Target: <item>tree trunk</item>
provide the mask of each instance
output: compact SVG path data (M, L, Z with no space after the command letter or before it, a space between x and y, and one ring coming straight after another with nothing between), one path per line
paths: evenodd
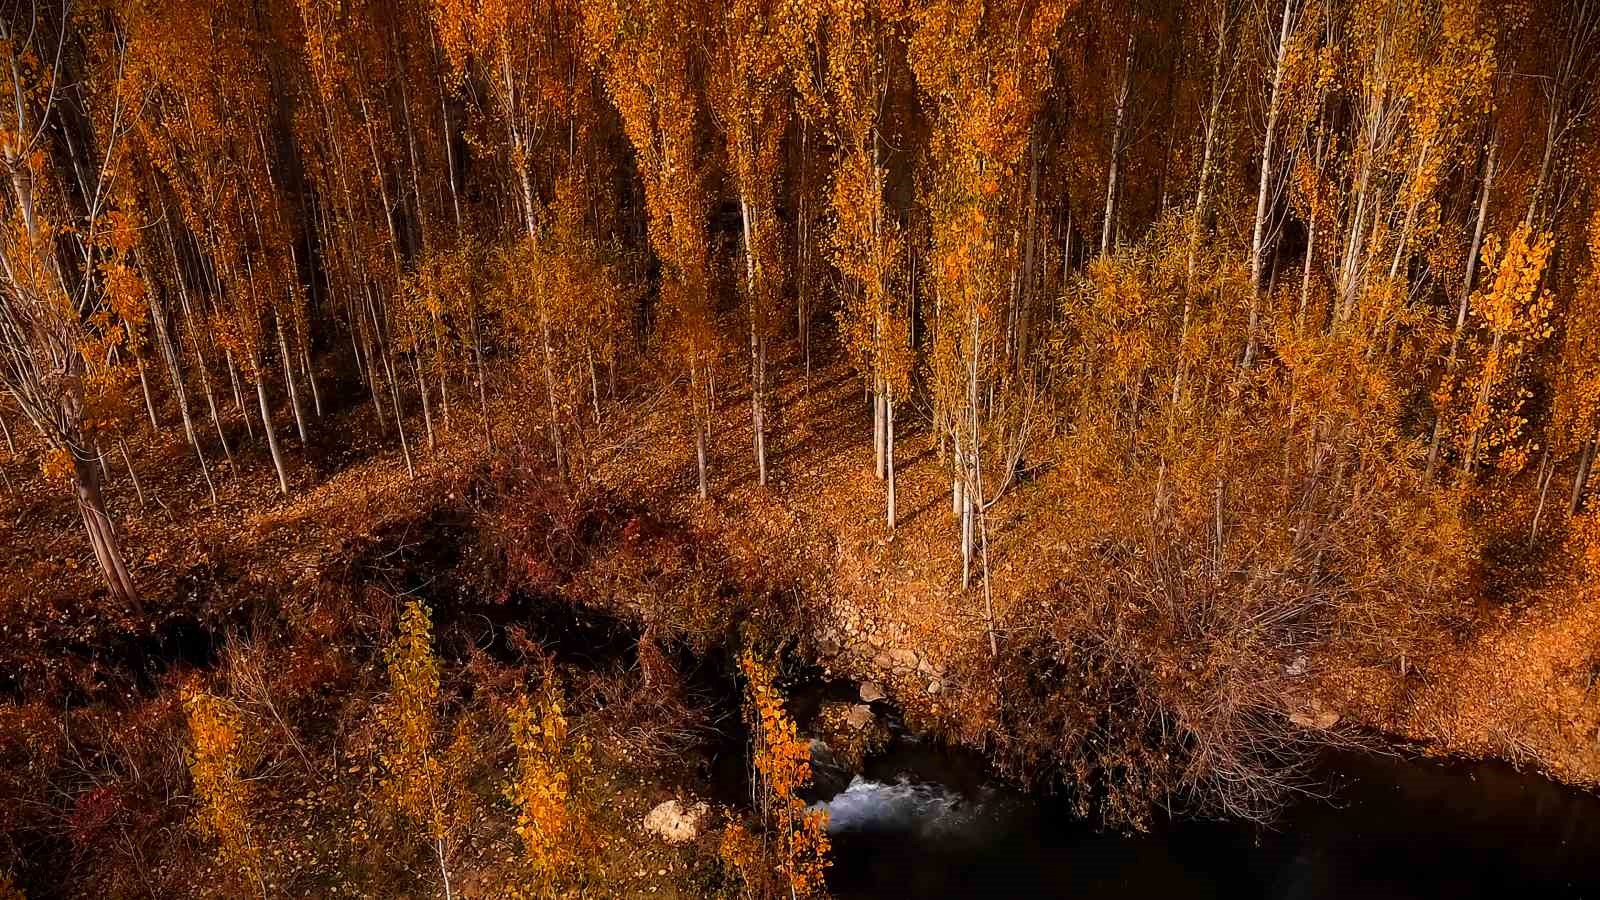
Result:
M710 387L701 383L701 371L693 360L694 350L690 350L690 413L695 434L698 484L698 494L702 500L708 499L709 494L708 489L707 427L706 423L707 415L703 415L701 411Z
M1554 477L1554 460L1548 448L1542 454L1540 470L1536 481L1539 487L1537 504L1530 528L1529 547L1533 546L1537 541L1542 516L1546 503L1549 487Z
M1203 128L1203 146L1201 162L1198 173L1198 183L1187 262L1187 278L1191 284L1195 275L1197 254L1201 238L1208 224L1212 176L1217 138L1220 133L1220 108L1226 92L1223 76L1225 53L1227 45L1227 21L1228 3L1219 5L1220 14L1212 63L1210 94L1207 116ZM1188 323L1191 300L1186 294L1183 323Z
M1018 308L1015 316L1016 344L1016 372L1023 373L1027 371L1031 344L1032 314L1035 283L1035 260L1038 229L1037 214L1039 203L1039 149L1037 140L1030 128L1028 145L1029 159L1029 194L1025 217L1025 230L1018 297Z
M211 384L204 357L199 354L198 347L198 337L196 340L197 367L201 379L203 392L207 402L209 414L219 438L219 442L223 450L228 467L237 475L237 467L222 424L214 391Z
M1122 154L1126 114L1132 86L1136 30L1131 24L1125 56L1124 75L1120 89L1117 94L1115 120L1110 151L1108 177L1100 251L1102 255L1109 254L1115 234L1115 211L1120 172L1120 158Z
M225 360L237 408L243 419L247 429L247 435L253 442L253 424L243 401L243 393L237 367L233 359L230 351L225 351Z
M73 456L75 493L81 517L93 551L107 587L114 599L128 607L138 605L139 597L125 563L119 540L108 514L100 485L99 474L90 456L76 448L68 447Z
M436 449L436 438L434 429L429 386L423 374L420 362L414 355L411 361L418 388L422 406L427 444L430 453Z
M130 476L141 511L146 510L146 502L141 483L128 451L126 441L119 437L118 442L119 450Z
M260 372L258 367L258 375L254 380L259 407L270 452L276 472L281 494L287 495L289 491L286 469L271 415L266 389L265 372Z
M796 314L797 336L802 354L805 384L808 390L811 365L810 338L810 286L809 271L810 249L809 187L807 181L806 155L808 146L808 126L803 116L800 125L800 151L796 246Z
M1314 193L1311 199L1306 246L1304 253L1299 305L1296 323L1297 333L1303 334L1309 303L1310 289L1320 218L1320 199L1318 194ZM1324 156L1325 144L1325 131L1320 127L1321 115L1319 111L1318 122L1318 134L1314 160L1315 171L1320 175Z
M697 420L694 424L696 437L698 488L699 497L703 500L708 499L707 458L706 431Z
M1251 292L1247 343L1242 364L1247 368L1252 364L1257 347L1260 300L1262 287L1266 236L1266 223L1269 211L1269 197L1274 172L1277 119L1279 113L1281 88L1286 66L1288 36L1292 29L1294 0L1285 0L1277 44L1274 50L1274 65L1263 142L1251 251Z
M893 396L891 392L886 392L886 438L887 500L886 523L889 530L894 530L896 521L896 490L894 448L894 425Z
M310 353L304 335L301 335L301 362L303 371L312 394L314 414L319 417L323 416L323 411L319 389Z
M875 377L872 388L873 439L875 467L875 476L880 480L885 477L885 461L884 444L885 440L884 413L884 397L880 377Z
M277 333L280 359L298 435L302 447L308 446L308 442L303 413L298 390L293 375L293 358L290 353L281 316L274 304L273 313Z
M1596 439L1592 437L1585 443L1576 471L1574 475L1572 492L1569 504L1569 516L1577 515L1581 511L1585 497L1586 487L1596 450Z
M486 390L486 372L483 362L481 340L475 305L468 313L471 320L471 333L473 345L473 354L480 407L485 440L485 449L492 453L495 448L493 430Z
M592 346L586 345L586 359L590 376L592 409L595 425L599 425L602 420L600 404L600 393L598 381L598 371L594 359Z
M1460 295L1450 350L1446 360L1445 379L1453 376L1457 367L1460 344L1465 328L1487 217L1491 187L1495 176L1497 141L1497 129L1491 132L1485 165L1485 170L1478 200L1476 223ZM1430 443L1426 472L1430 478L1436 470L1441 443L1443 408L1436 411Z
M387 347L379 349L385 368L385 377L389 385L390 398L393 410L400 444L409 477L415 478L415 466L409 446L404 423L404 415L397 378Z
M157 416L149 383L144 360L142 354L134 351L139 379L144 400L153 432L160 433L160 426Z
M766 486L766 467L764 431L764 355L760 325L763 312L757 279L757 262L754 255L752 211L750 202L741 196L740 202L746 273L746 298L748 306L751 392L752 433L759 485Z
M542 285L536 285L538 314L549 420L548 431L557 473L565 476L566 470L561 438L551 334L548 322L546 288ZM534 246L537 260L538 243L535 200L529 174L525 168L520 174L525 226L528 239Z

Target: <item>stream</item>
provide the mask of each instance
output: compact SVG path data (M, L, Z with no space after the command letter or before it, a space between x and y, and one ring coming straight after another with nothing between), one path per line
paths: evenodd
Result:
M979 758L901 735L820 807L829 810L834 853L829 885L840 898L1126 898L1159 897L1298 898L1600 898L1600 798L1497 763L1441 764L1384 756L1341 754L1325 758L1318 774L1332 796L1299 800L1271 830L1239 823L1187 821L1161 822L1150 833L1132 836L1100 830L1072 815L1056 798L1020 794L990 776Z
M1075 816L1061 798L1020 791L993 773L979 754L924 740L905 730L888 702L872 707L889 728L889 742L855 773L820 765L808 800L829 812L833 851L828 888L841 900L972 898L1270 898L1278 900L1441 898L1560 898L1600 900L1600 798L1498 762L1434 762L1393 754L1334 752L1322 759L1312 779L1327 795L1296 800L1270 829L1246 823L1158 819L1148 834L1110 832ZM581 666L626 655L634 642L626 627L573 612L545 608L537 620L546 646ZM824 701L857 702L855 684L818 678L815 670L789 685L789 708L806 731ZM724 803L748 798L744 736L737 726L726 729L712 765ZM685 659L685 676L711 697L727 690L730 665ZM726 719L737 722L736 698L724 695ZM527 609L506 609L499 616L527 622Z

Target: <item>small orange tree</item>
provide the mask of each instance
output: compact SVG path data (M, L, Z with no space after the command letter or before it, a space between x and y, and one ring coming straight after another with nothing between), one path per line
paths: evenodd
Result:
M505 787L505 796L516 806L516 832L522 843L527 882L522 887L533 897L560 896L580 891L591 876L596 842L586 817L577 802L575 785L589 767L589 749L583 741L573 742L554 673L547 673L536 697L521 696L510 713L510 727L518 758L513 778Z
M438 865L446 898L451 896L449 865L458 829L466 811L467 790L464 781L464 766L472 751L464 732L458 731L450 745L441 749L439 710L441 696L439 665L433 651L430 617L419 600L411 600L402 612L400 632L383 654L391 683L391 692L377 712L381 732L379 757L385 776L380 797L387 806L425 831Z
M783 892L792 897L810 897L822 893L830 843L827 831L828 813L809 809L796 793L812 779L809 743L798 736L796 726L784 707L783 697L774 686L774 669L747 650L740 655L739 664L746 681L745 720L752 733L754 777L753 782L754 801L763 818L772 825L770 849ZM731 830L724 842L725 857L740 844L737 830ZM733 859L746 859L748 854L734 853ZM746 880L753 880L747 867Z
M250 800L249 784L241 776L245 751L245 738L241 715L230 701L196 689L184 699L189 735L185 756L193 783L198 806L192 824L203 837L216 841L218 862L223 873L233 873L241 885L248 884L260 897L266 894L260 849L252 834L249 822Z

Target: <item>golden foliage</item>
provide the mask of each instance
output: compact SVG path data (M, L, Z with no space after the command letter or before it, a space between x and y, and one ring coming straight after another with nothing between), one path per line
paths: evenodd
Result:
M376 713L381 735L377 758L383 770L380 798L386 808L417 826L428 840L443 872L447 870L461 823L470 812L470 796L464 777L473 755L469 733L459 727L446 745L440 719L440 668L432 646L432 630L428 612L419 600L410 600L402 610L399 632L383 653L391 689Z
M505 786L505 794L516 810L514 829L521 842L524 885L530 897L551 897L581 894L595 868L596 839L578 795L578 782L590 773L589 749L584 741L572 739L553 671L546 671L542 688L534 697L520 696L509 714L512 738L517 754L513 779Z
M740 670L746 681L745 719L753 740L752 753L757 779L758 803L770 826L772 865L780 880L784 896L809 897L823 891L829 844L826 812L810 810L796 793L811 780L810 743L798 736L795 724L785 709L783 699L773 684L774 673L770 665L759 660L747 649L739 657ZM748 879L751 871L749 843L736 832L724 832L725 859L730 855Z
M216 842L219 865L226 878L264 895L262 857L251 827L251 789L241 772L246 755L243 719L230 701L195 689L184 700L189 736L185 755L197 800L194 826L201 835Z

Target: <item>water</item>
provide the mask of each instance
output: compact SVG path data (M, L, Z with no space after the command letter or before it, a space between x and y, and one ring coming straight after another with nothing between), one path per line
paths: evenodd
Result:
M1300 801L1270 830L1234 823L1181 822L1164 824L1149 834L1130 836L1099 831L1071 815L1052 799L1024 796L989 779L974 758L911 742L902 741L820 806L829 809L835 861L829 882L839 898L1251 898L1388 900L1392 898L1600 898L1600 797L1561 787L1541 778L1493 764L1451 765L1355 755L1330 758L1323 767L1332 799Z

